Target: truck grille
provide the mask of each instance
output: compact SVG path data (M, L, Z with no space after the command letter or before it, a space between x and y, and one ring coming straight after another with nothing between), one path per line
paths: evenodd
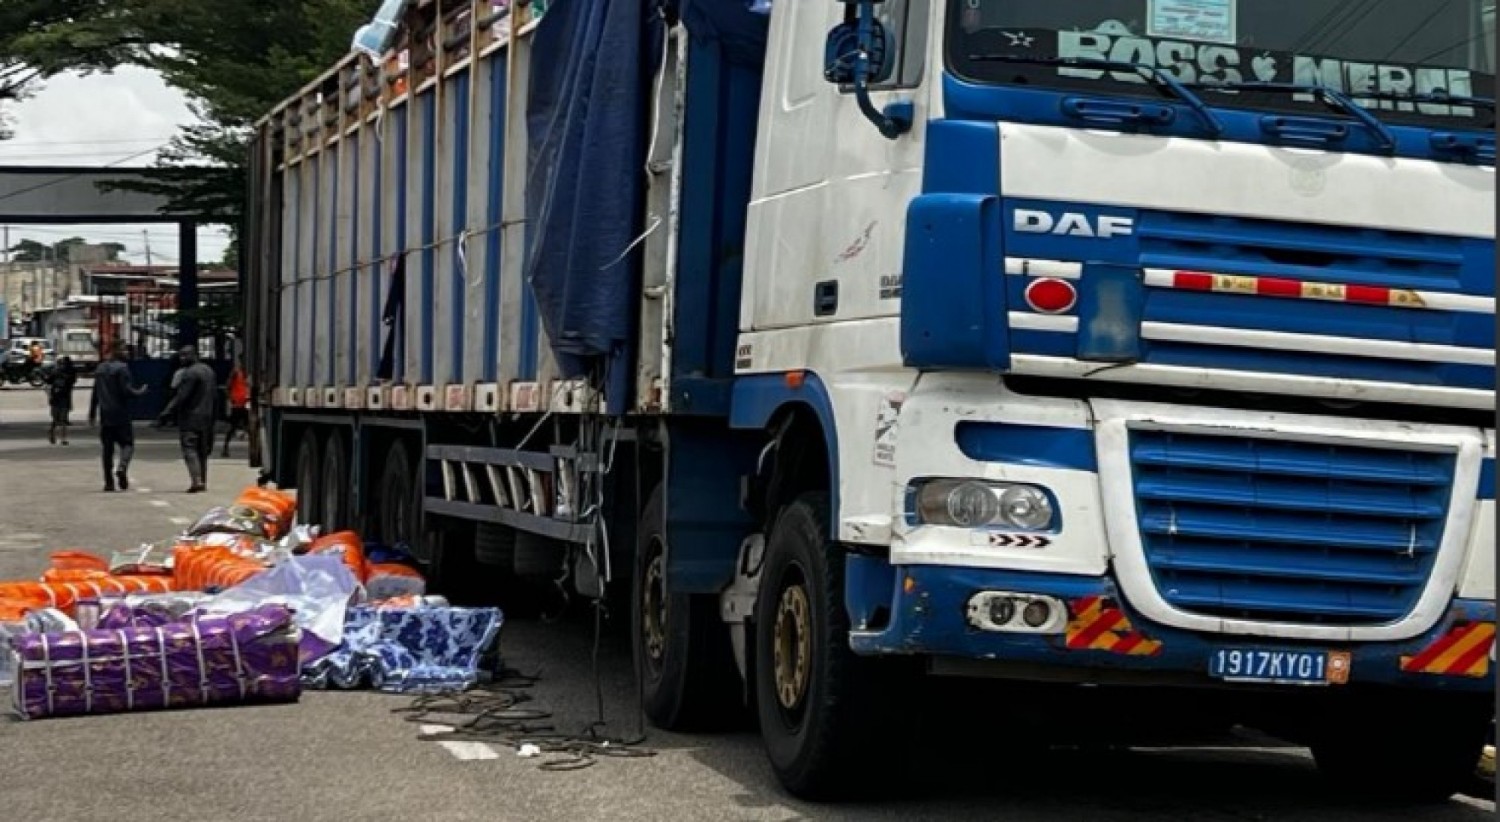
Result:
M1432 572L1445 527L1456 461L1455 454L1391 450L1349 445L1137 430L1131 432L1130 452L1143 550L1157 590L1171 606L1185 612L1217 617L1318 625L1369 626L1397 621L1414 609Z

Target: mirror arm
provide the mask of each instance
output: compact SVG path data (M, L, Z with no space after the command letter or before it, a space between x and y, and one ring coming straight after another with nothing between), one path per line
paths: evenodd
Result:
M874 3L869 0L863 0L859 5L858 33L859 37L859 51L855 58L853 87L857 103L863 115L873 123L884 137L894 140L911 129L914 121L911 103L898 103L888 106L884 112L876 108L871 98L868 84L870 67L869 54L871 49L874 23Z

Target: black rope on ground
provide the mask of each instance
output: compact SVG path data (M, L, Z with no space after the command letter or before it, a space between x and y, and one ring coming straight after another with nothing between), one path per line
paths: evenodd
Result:
M453 731L420 735L419 739L427 741L469 741L499 744L519 750L525 745L535 746L540 754L551 756L540 764L540 770L555 771L577 770L593 766L599 757L640 758L656 756L656 751L640 747L645 738L629 740L614 738L605 734L606 722L593 721L576 734L566 734L547 722L554 717L550 711L520 707L533 699L526 691L538 678L504 670L493 684L454 694L424 695L414 698L410 705L393 709L393 713L404 714L407 722L448 725Z

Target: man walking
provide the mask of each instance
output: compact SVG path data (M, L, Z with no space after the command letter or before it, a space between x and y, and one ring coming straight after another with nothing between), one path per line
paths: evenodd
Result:
M188 469L190 484L187 494L206 492L208 461L214 446L215 407L217 398L216 379L211 367L199 361L196 349L192 346L184 346L180 352L184 367L175 379L176 389L171 400L159 415L158 422L164 424L169 417L176 416L182 453Z
M244 371L237 362L233 368L228 379L227 398L229 406L228 425L223 447L222 457L226 458L230 457L230 443L237 432L248 431L248 408L250 397L248 380Z
M122 343L115 342L110 349L110 359L97 367L89 411L89 423L92 428L97 424L103 449L104 492L112 492L129 488L128 470L134 451L133 426L128 406L129 400L145 393L148 387L135 385L126 361L126 349ZM115 451L119 449L119 464L115 465Z

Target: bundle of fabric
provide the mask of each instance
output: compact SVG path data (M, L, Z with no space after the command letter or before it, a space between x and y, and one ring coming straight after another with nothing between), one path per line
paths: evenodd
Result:
M296 512L296 500L294 496L281 491L253 486L245 489L235 501L235 506L254 510L263 517L265 534L272 539L279 539L290 531Z
M60 570L84 570L104 572L112 572L109 564L104 558L86 551L75 550L54 551L50 556L50 568Z
M289 609L272 605L232 614L198 616L154 628L130 628L62 633L28 633L12 638L15 710L24 719L214 705L294 701L299 697L297 629Z
M365 586L368 598L373 601L379 601L402 597L419 597L426 593L426 580L420 572L404 563L369 563Z
M194 537L217 533L226 534L245 534L261 539L274 539L272 535L280 526L260 510L244 505L213 507L186 531L186 536Z
M80 599L137 593L163 593L174 591L172 578L158 576L125 576L96 571L66 571L51 568L45 575L51 577L50 581L0 583L0 601L6 610L13 609L55 608L70 613Z
M188 618L193 611L209 599L209 595L193 592L182 592L169 594L135 595L109 601L107 606L103 608L96 627L101 630L115 630L132 627L159 627Z
M362 584L367 580L368 572L363 543L357 532L343 531L319 537L313 541L307 551L308 555L334 555L340 557L356 579Z
M359 596L359 583L340 557L332 555L310 555L289 558L202 602L198 610L214 613L235 613L266 604L277 604L291 609L302 632L300 651L302 662L308 664L320 659L339 645L342 640L347 606Z
M443 693L468 689L478 681L480 659L495 645L503 619L499 609L436 607L425 604L402 608L359 606L349 609L341 647L304 669L304 684L310 687L358 688L366 685L387 692L412 693Z
M268 566L265 562L245 557L231 548L220 545L201 545L183 542L174 549L173 576L177 590L188 591L202 591L210 589L224 589L239 585L265 571Z

